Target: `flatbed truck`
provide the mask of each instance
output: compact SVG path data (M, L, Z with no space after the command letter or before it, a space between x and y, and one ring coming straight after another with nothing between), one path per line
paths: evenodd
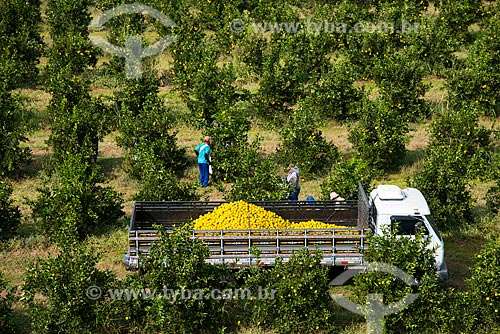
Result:
M380 185L371 191L368 198L361 184L358 184L358 200L330 201L266 201L250 202L293 222L300 222L314 220L343 227L312 229L293 229L191 230L191 238L198 238L208 245L210 253L207 263L226 264L236 267L242 267L257 264L272 266L279 256L285 263L299 248L319 249L323 253L322 264L329 266L341 266L347 268L359 268L364 266L362 250L366 248L366 238L369 231L376 235L382 235L388 226L398 226L400 235L411 237L420 228L429 240L429 246L434 252L437 271L441 280L446 280L448 276L444 255L444 243L432 221L427 203L420 191L414 188L401 189L393 185ZM157 202L134 202L129 231L129 249L125 256L125 265L130 269L138 269L147 258L151 245L158 240L158 232L153 226L157 224L164 226L168 232L213 210L226 202L220 201L159 201Z

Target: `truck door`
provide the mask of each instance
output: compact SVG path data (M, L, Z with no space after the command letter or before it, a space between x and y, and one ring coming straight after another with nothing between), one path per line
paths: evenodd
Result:
M448 274L446 264L444 260L444 243L439 234L426 217L416 216L390 216L391 225L391 229L398 228L397 234L408 237L414 237L419 229L424 235L424 237L428 243L428 249L432 250L434 255L439 276L442 281L446 280L448 278Z

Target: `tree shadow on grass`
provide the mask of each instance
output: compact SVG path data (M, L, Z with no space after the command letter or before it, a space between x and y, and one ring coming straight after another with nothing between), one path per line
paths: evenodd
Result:
M12 314L12 319L16 334L17 333L31 333L31 318L28 311L25 307L21 302L16 302L13 306Z
M336 332L340 332L343 333L351 329L361 327L365 321L365 318L362 316L354 313L344 308L339 304L332 299L332 308L331 310L334 318L333 322ZM350 286L346 286L330 290L330 293L334 295L344 296L346 298L352 294Z
M105 176L110 179L114 178L115 174L115 171L123 168L124 158L122 157L103 157L97 159L97 162Z
M37 177L42 170L45 164L49 163L50 159L52 155L51 153L43 153L45 154L32 155L30 162L23 165L14 173L13 177L18 180L22 179L26 179L33 178Z
M20 224L17 235L20 237L29 237L34 236L40 233L39 229L37 225L34 221L32 221L31 217L29 217L28 216L29 220L24 221Z
M102 236L111 234L117 230L120 229L124 228L129 226L130 220L130 216L126 215L125 215L121 217L115 222L101 224L100 226L96 227L91 235L96 236Z
M473 261L473 257L481 248L485 241L485 238L477 235L475 236L471 236L458 232L449 234L444 237L445 247L445 259L448 268L449 278L445 283L446 285L461 289L465 289L465 280L469 278L471 273L469 269Z
M409 150L406 153L405 158L402 165L407 167L423 161L425 159L426 153L425 155L425 151L422 147L417 149Z
M464 223L456 228L442 232L443 237L445 244L445 258L448 266L448 270L450 278L445 284L460 288L464 288L466 279L470 277L471 274L469 269L472 264L475 257L481 250L488 241L492 235L498 235L500 228L498 222L500 219L499 215L494 215L485 205L479 205L473 208L474 221L468 223Z
M30 162L20 166L17 171L13 173L12 177L18 180L32 178L36 178L46 165L50 164L52 155L51 153L43 153L45 154L32 155ZM100 167L105 175L109 178L113 178L114 172L118 169L122 169L123 167L124 157L98 157L97 162Z

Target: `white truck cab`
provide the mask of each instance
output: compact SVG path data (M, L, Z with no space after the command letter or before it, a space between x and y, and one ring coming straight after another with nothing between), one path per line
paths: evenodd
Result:
M444 258L444 243L437 229L433 226L432 221L431 213L427 203L423 195L418 189L412 188L402 189L395 185L380 185L370 192L370 204L372 212L370 223L375 235L383 235L384 229L388 227L392 228L397 221L399 225L399 234L409 237L416 234L417 229L421 229L425 235L429 237L429 249L433 250L436 262L437 271L442 282L448 278L447 267Z

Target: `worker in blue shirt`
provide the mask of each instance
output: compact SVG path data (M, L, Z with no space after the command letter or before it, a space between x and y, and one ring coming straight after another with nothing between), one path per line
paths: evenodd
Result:
M196 154L199 168L200 176L200 184L204 187L208 186L209 175L210 155L211 150L210 146L211 136L205 136L203 143L199 144L195 149Z

